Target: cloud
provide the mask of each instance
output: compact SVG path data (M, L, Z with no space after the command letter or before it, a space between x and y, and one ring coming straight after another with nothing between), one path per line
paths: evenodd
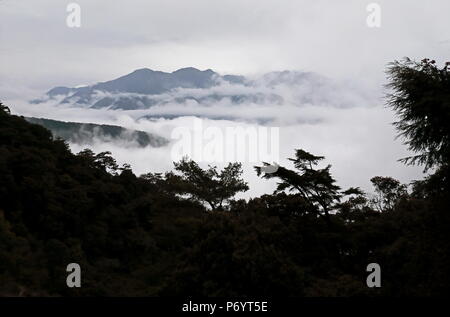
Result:
M369 178L376 175L391 175L405 182L421 177L420 168L406 167L396 161L408 154L400 139L395 141L395 131L390 124L394 119L393 114L382 106L381 88L385 80L384 71L387 63L405 56L415 58L432 57L440 63L449 58L447 41L450 37L449 0L434 0L425 6L421 1L399 0L378 0L382 10L381 28L371 29L366 26L366 3L355 0L340 1L242 0L215 1L207 0L176 1L172 0L132 0L124 2L76 0L82 7L82 28L70 29L65 24L67 3L55 0L2 0L0 4L0 63L0 96L16 113L69 121L113 124L170 137L170 132L176 127L190 125L193 115L220 118L220 120L205 119L205 123L217 126L280 126L280 159L292 156L295 148L302 148L325 157L333 166L332 171L342 186L359 186L370 189ZM58 85L71 86L109 80L143 67L166 71L171 71L188 66L214 70L223 74L232 73L254 76L271 71L288 69L316 72L334 80L321 86L304 83L293 89L289 85L248 87L219 86L216 93L260 92L267 96L274 93L283 97L282 104L258 102L234 105L227 98L204 105L193 102L169 102L151 109L126 111L59 106L49 103L31 105L24 101L34 98L41 92ZM154 149L127 149L99 142L93 145L94 151L111 150L121 163L130 162L137 173L170 170L169 147ZM247 195L255 195L272 190L275 184L257 178L250 164L245 164L245 175L253 191ZM145 115L168 115L176 113L187 116L173 119L138 120ZM168 99L189 94L202 96L213 91L178 90ZM76 152L80 146L71 145ZM281 166L289 163L281 160Z
M218 85L207 88L177 88L164 93L154 95L120 92L94 91L90 94L79 97L71 97L72 91L68 96L60 95L54 99L42 98L47 101L47 106L62 106L60 101L70 100L73 107L95 108L99 101L108 100L108 109L115 110L119 104L119 109L132 109L131 105L138 109L125 111L126 114L136 119L165 117L190 116L206 117L212 119L235 120L265 124L286 125L302 123L317 123L323 119L316 114L322 111L328 111L317 107L351 108L356 107L371 107L379 105L381 92L375 89L370 89L357 83L348 81L334 81L313 73L291 72L286 71L266 74L262 76L248 77L243 84L231 83L222 80ZM80 98L90 102L78 104Z
M333 91L340 85L323 86L320 91L321 97L309 103L275 105L271 104L241 104L237 106L223 100L207 105L183 104L169 104L148 109L127 111L83 108L66 105L57 105L53 102L32 105L22 101L9 102L13 112L28 116L41 116L58 120L119 125L131 129L145 131L171 139L174 129L184 127L193 133L195 115L204 117L221 116L225 119L203 119L202 123L205 128L214 127L224 131L227 127L255 128L279 127L279 165L293 167L287 159L293 156L295 149L302 148L315 154L326 156L326 162L333 165L332 172L342 187L359 186L368 191L372 190L369 179L374 176L391 176L406 182L423 177L419 167L408 167L396 161L409 154L399 140L395 140L395 130L391 124L394 120L393 112L378 104L382 102L374 96L367 99L362 91L348 88L354 86L346 84L339 89L343 91ZM89 146L96 152L111 151L120 164L129 163L137 174L152 172L164 172L172 169L172 148L174 140L168 146L159 148L127 148L98 140ZM249 183L251 190L240 196L246 198L272 192L276 185L274 180L269 181L258 178L252 166L262 162L253 162L243 161L244 177ZM163 118L149 120L141 118L150 113L157 114L178 113L181 117L167 119ZM276 93L283 93L283 99L288 101L293 91L289 91L288 85L282 85ZM212 163L220 167L225 166L223 161L217 162L198 162L204 167ZM228 93L230 89L247 89L244 87L214 87L213 90L222 89ZM77 152L87 146L71 144L72 151ZM356 100L350 107L341 107L349 100ZM263 117L269 119L263 123L254 119ZM204 94L208 92L190 90L189 94L195 93ZM306 89L295 92L309 94L310 90ZM224 152L231 152L231 148L225 146ZM174 94L187 93L186 91L178 91ZM232 120L226 118L231 115ZM301 96L295 95L301 100Z

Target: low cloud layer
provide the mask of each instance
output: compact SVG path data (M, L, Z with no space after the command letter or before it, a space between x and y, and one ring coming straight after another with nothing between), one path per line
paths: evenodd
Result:
M181 116L196 116L214 119L253 122L269 125L287 125L305 123L316 123L323 119L315 113L322 108L338 108L371 107L380 105L381 89L369 88L353 81L332 80L314 73L309 73L289 71L267 73L261 76L244 78L241 83L232 83L222 80L210 87L204 88L176 88L156 94L143 94L102 90L89 87L83 88L85 92L78 92L66 87L64 94L41 96L37 107L82 107L86 109L133 110L124 112L136 119L171 118ZM123 84L114 83L114 87L129 89Z
M195 117L203 117L202 122L204 127L212 126L224 130L228 127L279 128L279 151L280 165L292 167L287 158L293 156L295 149L302 148L315 154L326 156L325 164L333 164L332 172L342 187L359 186L367 191L371 192L370 178L374 176L392 176L406 183L423 176L419 167L407 167L396 160L409 155L401 140L395 140L395 130L391 123L395 120L393 113L384 107L379 92L370 91L349 82L313 86L304 83L300 85L284 84L271 89L264 86L257 86L260 92L277 94L283 96L283 104L266 102L261 104L247 103L236 105L225 99L205 104L186 102L177 103L171 102L147 109L125 111L121 110L95 109L65 104L61 105L54 101L38 104L30 104L24 101L12 100L8 102L13 112L27 116L42 117L59 120L117 125L131 129L145 131L171 139L174 129L181 127L193 129ZM111 151L120 164L129 163L137 174L167 171L173 169L172 156L172 147L175 141L164 147L158 148L126 148L97 140L88 146L97 152ZM258 162L243 162L244 176L249 183L251 190L240 196L246 198L272 192L276 185L274 181L263 180L257 177L253 167ZM232 86L224 85L206 90L178 90L173 92L171 97L186 94L204 95L222 93L236 93L256 87ZM214 164L220 167L224 166L224 162L199 162L203 166ZM73 152L80 151L86 146L71 144ZM157 118L168 114L178 114L173 118Z

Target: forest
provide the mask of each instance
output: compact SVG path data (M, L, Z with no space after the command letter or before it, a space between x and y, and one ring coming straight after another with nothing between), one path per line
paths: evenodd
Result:
M450 294L450 167L450 62L441 67L433 60L416 61L406 59L390 63L387 70L388 82L387 106L396 113L398 134L414 155L403 159L405 164L420 164L428 173L428 177L406 185L388 176L374 176L371 180L376 195L369 195L357 187L341 188L332 176L332 166L323 157L299 148L292 153L293 169L280 166L275 173L267 174L255 167L263 183L267 177L278 180L277 191L247 201L235 199L235 195L248 189L239 163L231 163L221 171L213 166L205 169L188 158L175 162L173 172L135 175L128 164L119 166L109 152L95 153L88 149L74 155L65 140L53 137L51 131L10 113L8 106L0 103L0 296L306 296L310 297L385 296L440 296ZM82 267L82 287L68 289L66 265L77 262ZM366 284L368 263L378 263L381 268L381 288L369 288Z

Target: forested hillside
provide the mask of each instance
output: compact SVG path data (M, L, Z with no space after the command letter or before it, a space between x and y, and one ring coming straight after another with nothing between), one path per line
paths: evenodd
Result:
M30 122L40 125L50 130L55 138L61 138L68 142L83 145L91 145L96 142L109 143L116 143L121 144L126 147L158 147L167 145L168 140L160 136L142 131L132 130L113 125L95 124L89 123L67 122L42 118L26 117L25 119Z
M0 106L0 295L76 296L80 295L149 296L189 295L225 296L260 295L289 296L419 296L450 294L450 247L449 154L450 78L447 66L441 69L428 59L416 64L408 60L392 64L389 70L392 92L390 104L398 114L398 129L417 156L405 161L422 164L431 170L431 176L408 187L389 177L374 177L372 181L377 197L370 197L357 188L340 188L333 178L331 166L321 167L326 158L298 149L293 155L294 170L282 167L272 174L265 174L257 168L261 178L276 178L280 184L274 193L246 201L233 199L235 194L249 189L241 177L241 164L231 164L222 171L212 168L204 170L188 158L176 163L172 173L135 176L127 165L119 167L110 153L93 153L90 149L73 155L64 141L54 139L50 131L11 114L5 104ZM66 266L74 261L82 267L82 288L66 287ZM380 264L382 271L382 288L368 288L366 266L372 262Z

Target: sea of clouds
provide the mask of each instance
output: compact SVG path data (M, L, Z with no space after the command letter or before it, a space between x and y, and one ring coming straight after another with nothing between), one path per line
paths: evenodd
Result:
M423 177L422 168L405 166L397 160L410 154L401 139L395 139L396 132L392 124L395 120L394 114L384 106L382 90L373 90L351 81L336 82L318 77L313 80L296 80L285 74L279 82L266 75L251 85L222 83L209 89L178 89L159 97L165 102L149 108L134 110L93 109L86 106L81 107L73 104L59 104L59 100L51 100L38 104L32 104L23 100L11 99L5 101L14 114L66 121L117 125L130 129L139 130L162 136L171 141L167 146L152 148L125 147L119 143L103 142L100 138L88 146L96 152L110 151L120 164L129 163L137 175L149 172L164 172L173 169L174 130L181 127L194 132L195 123L201 118L203 128L214 127L223 131L231 127L279 129L278 161L281 166L293 167L286 158L292 157L295 149L301 148L315 154L327 157L323 165L332 164L332 173L341 187L359 186L370 193L371 189L370 178L377 176L391 176L406 183ZM253 167L263 162L243 161L244 177L250 186L250 191L238 196L247 198L273 192L276 185L274 180L269 181L258 178ZM198 99L212 95L232 96L237 94L262 96L261 98L237 104L227 97L217 100L208 98L203 102L182 98L188 96ZM199 161L200 166L215 165L221 168L227 163L222 161ZM99 91L99 98L106 95L116 98L131 95L122 93L108 94ZM70 144L72 151L76 153L87 147L79 144ZM224 152L233 151L225 145ZM283 98L273 98L274 94Z

